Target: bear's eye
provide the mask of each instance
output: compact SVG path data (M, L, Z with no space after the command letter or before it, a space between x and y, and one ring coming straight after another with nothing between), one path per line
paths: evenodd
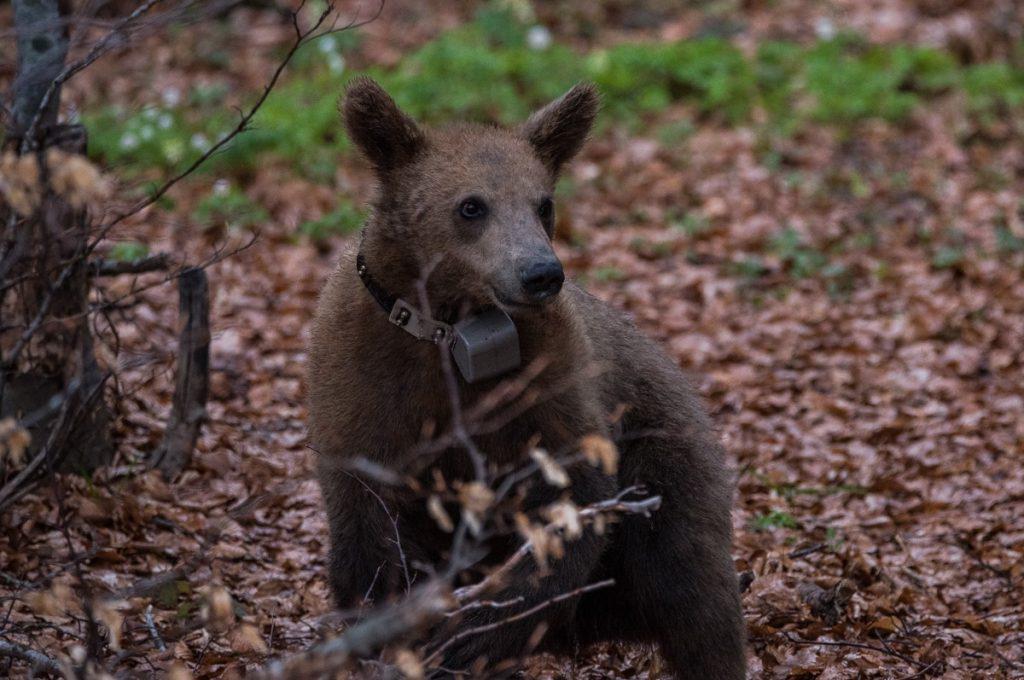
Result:
M548 198L544 198L540 203L537 210L539 218L545 223L549 222L553 215L554 208L552 199Z
M459 207L459 213L462 218L469 220L475 220L483 218L487 215L487 206L483 201L477 198L470 198L463 201Z

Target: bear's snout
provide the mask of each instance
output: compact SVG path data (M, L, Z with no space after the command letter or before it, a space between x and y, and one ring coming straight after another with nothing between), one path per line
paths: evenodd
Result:
M520 278L523 290L532 301L539 302L558 294L564 282L564 272L560 262L556 259L547 259L534 262L522 268L520 272Z

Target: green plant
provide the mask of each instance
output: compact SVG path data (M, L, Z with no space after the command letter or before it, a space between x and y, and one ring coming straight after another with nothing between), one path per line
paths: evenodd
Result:
M775 236L771 242L771 248L790 272L797 278L807 278L820 272L828 262L828 258L824 254L805 245L798 232L791 228L787 228Z
M233 188L223 188L215 187L214 191L199 201L193 212L193 219L207 227L222 226L237 229L253 228L270 218L265 210L240 191Z
M621 270L615 267L599 267L590 272L590 276L595 280L604 282L613 281L620 281L626 279L627 275Z
M143 243L134 241L121 241L114 244L109 252L109 257L114 260L124 262L132 261L140 259L144 257L149 253L149 249L147 245Z
M510 1L487 3L469 23L439 35L389 68L368 70L412 116L430 122L455 118L513 124L582 79L594 81L602 93L604 113L598 127L614 123L638 130L655 114L682 102L701 115L736 125L758 120L764 137L793 134L808 118L846 128L868 118L902 121L926 99L951 90L963 90L971 111L987 117L1024 110L1024 71L1002 61L962 67L949 52L909 45L873 45L849 34L807 45L766 40L751 57L724 38L708 37L668 42L625 42L579 54L537 24L528 3ZM299 50L288 74L269 97L249 128L207 162L205 171L219 174L246 173L260 166L268 156L284 161L313 181L333 182L336 163L351 149L337 116L336 100L354 74L347 68L345 54L360 44L358 31L325 36ZM89 131L91 153L108 164L126 166L138 171L178 167L203 151L237 123L237 113L225 105L228 93L223 83L192 88L187 97L163 97L160 104L136 113L113 107L88 112L82 117ZM654 132L664 145L680 144L695 128L687 113L672 113L674 122L663 122ZM854 193L871 188L852 178Z
M963 87L972 111L985 115L994 115L1003 111L1024 106L1024 72L1006 63L993 62L968 66L963 74Z
M772 510L770 512L756 516L750 521L750 528L754 531L762 532L778 528L793 529L798 529L800 526L798 521L790 514L786 512L778 510Z
M672 255L673 251L673 247L671 243L667 242L656 242L643 237L635 237L629 243L629 249L644 259L660 259Z
M892 120L901 120L917 105L918 96L904 87L909 75L906 61L893 58L896 53L883 47L865 46L848 38L819 43L805 54L807 87L815 102L813 117L824 122L850 123L862 119L876 117Z
M944 246L937 249L932 256L932 266L937 269L951 269L959 267L964 262L965 254L963 248L952 246Z
M83 116L83 121L89 131L89 150L91 155L109 165L123 165L130 164L140 169L159 168L169 169L176 166L191 155L196 155L207 148L209 140L191 131L178 109L159 106L148 107L140 111L130 112L118 106L111 106Z
M996 240L998 253L1013 253L1024 252L1024 237L1018 236L1011 231L1006 226L1002 226L996 229Z
M335 210L316 220L307 221L300 225L298 229L299 233L317 242L325 240L332 236L348 234L359 229L366 217L365 213L349 203L341 203Z
M673 228L679 230L692 237L698 237L711 231L711 225L710 221L703 213L698 210L691 210L679 215L670 216L669 222Z
M732 274L744 279L751 280L757 279L768 273L768 269L761 259L755 256L750 256L731 263L730 268Z

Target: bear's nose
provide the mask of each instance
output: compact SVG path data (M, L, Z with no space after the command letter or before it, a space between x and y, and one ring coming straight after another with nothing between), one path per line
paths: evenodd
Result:
M533 263L521 270L520 275L523 288L527 295L533 300L538 302L555 295L560 291L564 281L564 273L561 265L558 260L551 259Z

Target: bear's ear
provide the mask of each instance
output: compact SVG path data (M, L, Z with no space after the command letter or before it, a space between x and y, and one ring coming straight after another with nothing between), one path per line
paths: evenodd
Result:
M425 137L422 131L412 119L400 110L392 98L373 80L367 77L357 77L347 88L341 108L346 128L350 137L374 166L381 172L391 171L411 161L425 144Z
M600 103L596 88L591 83L579 83L561 97L534 113L520 128L520 134L529 141L542 161L553 174L558 174L563 165L573 157L582 147L595 119Z

